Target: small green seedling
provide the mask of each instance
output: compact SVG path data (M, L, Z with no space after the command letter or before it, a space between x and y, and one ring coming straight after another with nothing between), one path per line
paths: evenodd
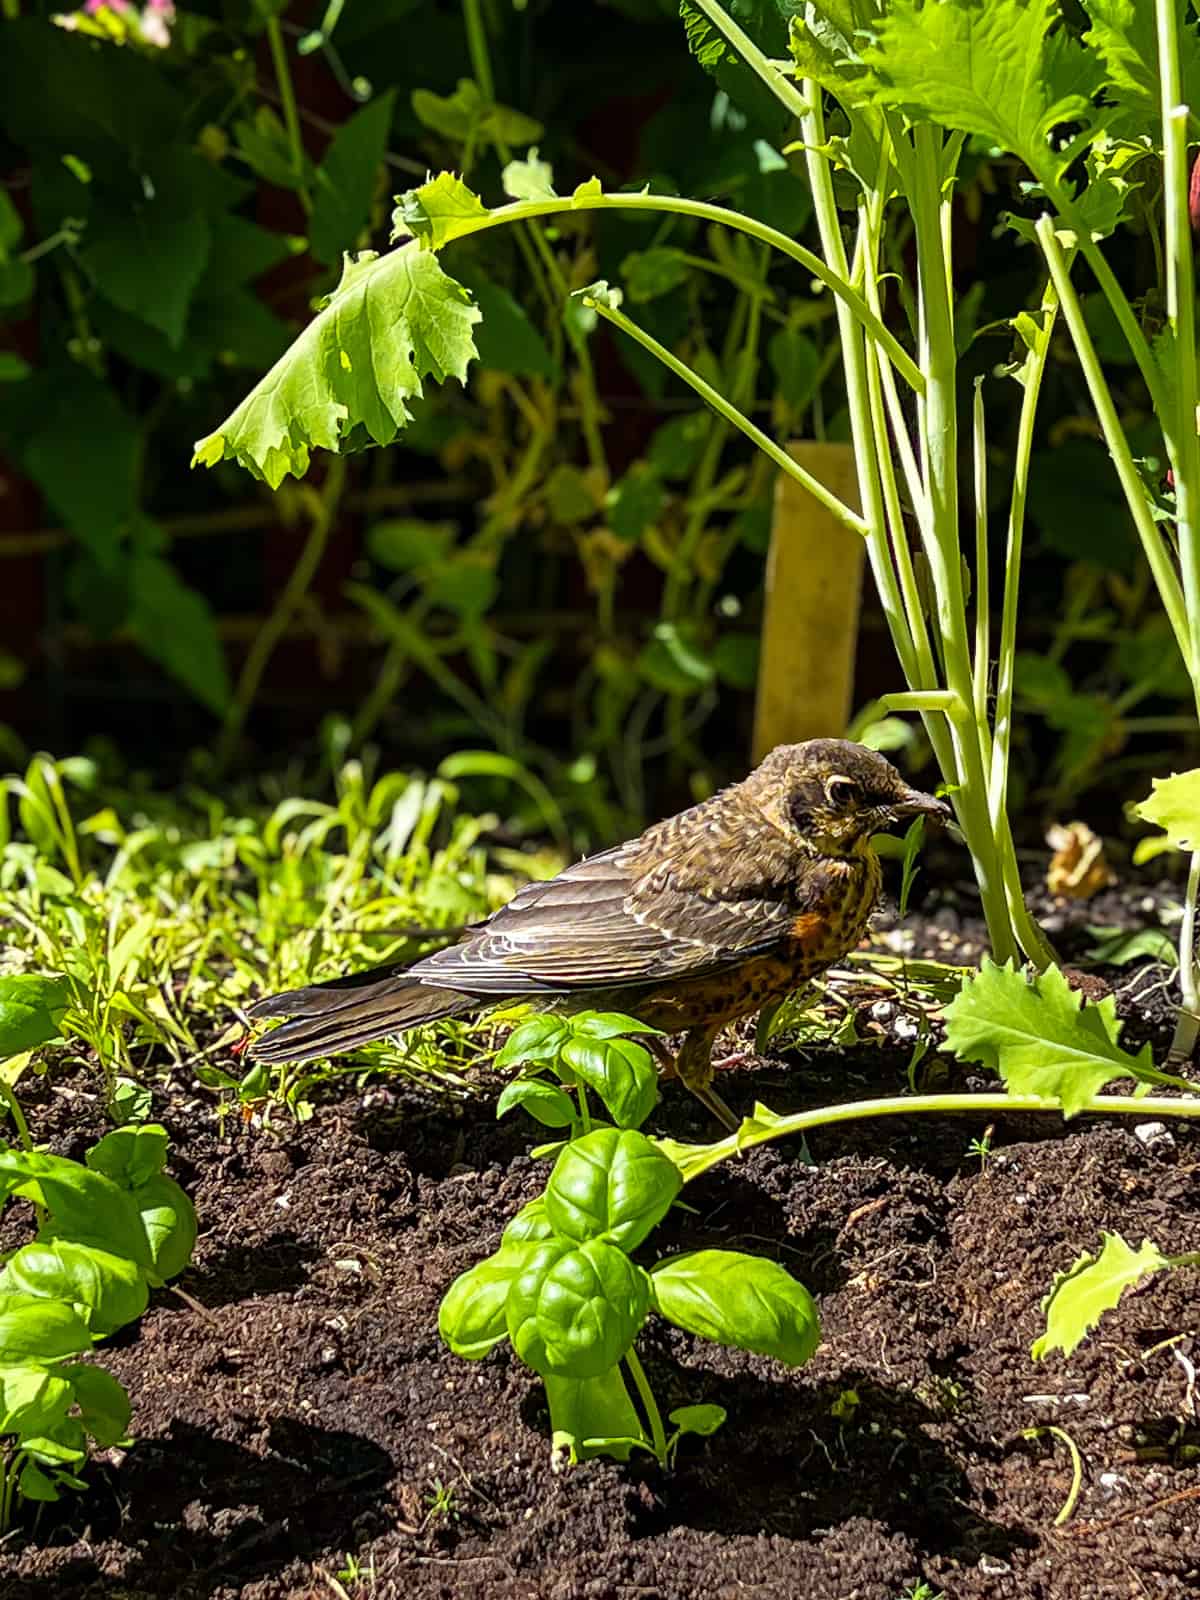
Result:
M618 1128L639 1128L659 1100L657 1075L652 1057L645 1047L624 1036L632 1033L659 1036L659 1031L623 1014L588 1012L567 1016L540 1014L530 1017L515 1028L494 1062L500 1070L519 1065L523 1071L504 1088L497 1103L498 1118L519 1105L544 1126L567 1131L569 1139L588 1131L592 1125L589 1090L599 1098Z
M440 1307L439 1328L446 1345L463 1358L479 1360L507 1338L522 1361L543 1377L556 1449L565 1450L571 1462L600 1454L626 1461L635 1448L651 1452L666 1466L685 1434L710 1435L726 1421L723 1408L709 1405L686 1406L669 1413L669 1435L634 1345L651 1312L700 1337L799 1366L809 1359L819 1342L818 1311L808 1291L779 1264L736 1251L702 1250L668 1257L647 1268L633 1258L679 1196L684 1179L677 1164L637 1127L602 1124L577 1132L587 1102L584 1093L558 1125L575 1131L559 1152L544 1192L526 1205L504 1230L499 1250L454 1281ZM607 1107L640 1120L654 1104L655 1086L637 1087L650 1062L633 1064L613 1034L577 1033L573 1040L549 1031L563 1026L558 1018L537 1017L524 1024L525 1036L556 1071L562 1061ZM628 1026L628 1018L576 1019L592 1024ZM625 1381L631 1377L643 1411L638 1411Z

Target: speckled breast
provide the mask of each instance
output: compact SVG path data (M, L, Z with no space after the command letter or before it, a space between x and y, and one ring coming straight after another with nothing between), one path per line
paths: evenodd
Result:
M880 863L873 851L847 860L845 874L837 876L821 906L796 916L791 936L772 952L752 957L728 970L678 982L652 993L637 1005L637 1015L649 1024L672 1031L708 1025L717 1026L753 1014L784 996L840 959L861 940L882 885Z

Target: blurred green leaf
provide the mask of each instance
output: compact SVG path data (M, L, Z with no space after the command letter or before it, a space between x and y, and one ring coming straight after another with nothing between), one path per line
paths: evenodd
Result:
M338 129L313 177L312 209L308 225L309 239L314 255L328 266L340 265L343 252L355 248L368 219L376 187L376 179L387 148L396 91L388 89L362 108Z

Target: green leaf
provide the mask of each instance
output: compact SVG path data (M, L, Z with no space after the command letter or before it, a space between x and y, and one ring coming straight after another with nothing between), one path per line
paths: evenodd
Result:
M311 177L311 163L304 157L298 164L294 158L286 129L279 116L270 107L259 105L252 120L242 119L235 121L233 128L238 154L256 175L268 183L291 189L300 189Z
M520 1359L540 1374L574 1378L598 1377L617 1362L631 1346L645 1318L649 1303L649 1279L617 1245L595 1237L578 1244L571 1239L553 1238L531 1248L509 1290L506 1310L508 1334Z
M474 297L482 318L476 338L479 363L483 367L519 376L554 377L556 370L555 363L541 333L514 296L476 271L462 274L462 281Z
M635 462L624 475L606 494L606 508L608 525L617 536L632 542L639 540L647 530L655 525L666 509L668 496L656 471L646 462Z
M505 1228L502 1237L502 1247L541 1241L552 1236L554 1231L546 1215L544 1195L538 1195L521 1209Z
M128 1443L127 1435L132 1412L128 1395L123 1386L107 1370L92 1364L74 1363L58 1368L60 1376L69 1383L80 1412L79 1421L88 1434L102 1447L108 1448Z
M591 1378L579 1379L542 1375L550 1415L553 1449L566 1449L571 1464L599 1456L627 1462L634 1448L650 1446L619 1366L614 1364L609 1370Z
M999 966L985 958L977 977L968 981L944 1013L947 1045L962 1059L978 1062L999 1073L1011 1093L1060 1098L1065 1118L1079 1113L1105 1084L1116 1078L1130 1078L1140 1083L1187 1088L1181 1079L1154 1070L1148 1043L1135 1058L1118 1045L1120 1028L1111 994L1098 1004L1082 1003L1082 996L1071 989L1061 971L1052 967L1030 982L1012 965Z
M669 1413L668 1420L676 1426L679 1436L694 1435L705 1437L711 1436L722 1427L727 1419L727 1411L722 1406L711 1404L697 1404L677 1408Z
M92 210L81 255L82 263L102 294L113 304L162 332L172 347L182 343L191 298L204 273L211 244L209 220L187 195L155 191L150 199L143 196L127 207L101 201Z
M713 666L717 677L723 682L742 690L752 689L757 681L760 656L760 639L756 633L724 633L717 641L712 654Z
M305 474L313 447L336 450L351 441L389 444L412 416L406 402L421 395L423 379L465 378L467 366L476 353L471 330L481 317L465 290L443 272L435 257L412 242L377 258L371 251L345 263L342 280L326 306L285 355L217 431L196 443L195 461L208 465L232 458L276 489L287 474Z
M18 1490L22 1497L35 1502L52 1503L59 1499L58 1491L52 1479L35 1463L27 1460L18 1477Z
M120 531L133 515L137 504L137 479L141 442L140 430L108 386L74 366L65 382L60 377L58 398L49 419L39 418L25 446L24 465L63 521L99 558L109 557L115 552ZM71 471L63 472L63 460L71 461Z
M62 977L45 977L33 973L0 977L0 1059L32 1050L58 1037L61 1019L71 1002L69 981Z
M138 555L130 566L130 627L140 646L214 714L220 715L229 707L231 688L227 665L212 608L204 596L184 582L168 562L154 555Z
M597 1128L568 1145L557 1158L545 1192L547 1218L556 1231L571 1240L607 1239L630 1251L640 1244L668 1211L683 1183L678 1169L645 1135L631 1129Z
M108 1178L64 1157L0 1148L0 1184L5 1192L41 1203L50 1214L40 1237L44 1239L62 1238L111 1252L148 1267L151 1261L138 1212L131 1196Z
M392 571L404 572L435 565L446 557L455 542L456 526L453 522L434 522L416 518L397 518L374 524L367 533L367 548L371 558Z
M105 1136L85 1153L85 1162L90 1169L104 1174L125 1189L135 1189L163 1170L166 1161L168 1142L166 1130L159 1124L121 1127Z
M78 1311L95 1336L105 1336L138 1319L147 1307L149 1289L143 1272L135 1262L101 1249L60 1238L28 1244L17 1250L0 1273L0 1293L17 1293L66 1302Z
M0 1367L48 1362L92 1349L92 1335L80 1314L70 1304L15 1292L0 1293Z
M1161 100L1155 5L1142 4L1139 0L1082 0L1091 25L1083 37L1102 59L1106 69L1106 99L1112 100L1132 116L1138 131L1151 132L1158 137ZM1189 21L1186 0L1175 0L1184 104L1196 105L1200 85L1200 53L1195 26Z
M657 1074L649 1052L641 1045L622 1038L596 1039L577 1037L568 1041L562 1051L562 1059L584 1085L599 1095L619 1128L639 1128L659 1099Z
M534 1062L554 1062L570 1034L570 1026L564 1018L541 1014L529 1018L514 1029L495 1058L494 1065L499 1070Z
M1036 173L1061 164L1061 157L1050 153L1049 134L1064 122L1089 124L1097 120L1092 98L1104 86L1102 65L1060 23L1057 0L958 0L954 3L919 4L917 0L894 0L888 11L876 20L874 42L862 49L861 56L872 76L871 96L881 104L898 107L914 118L983 136L1000 149L1019 154Z
M461 143L481 139L511 146L528 145L543 134L543 125L514 108L486 101L473 79L460 78L453 96L439 96L426 89L415 89L411 96L412 111L421 124L451 141Z
M475 231L480 219L487 216L487 209L478 196L459 177L443 171L436 177L398 197L397 207L393 213L393 238L398 240L412 234L426 248L435 252L454 239Z
M496 1114L498 1119L516 1107L522 1107L541 1124L555 1128L569 1127L577 1119L577 1108L565 1091L558 1086L536 1078L521 1078L510 1082L501 1093L497 1101Z
M684 25L689 50L704 70L713 76L718 86L740 110L765 131L781 133L791 119L788 111L726 40L718 27L689 0L680 0L679 13ZM785 8L769 0L725 0L725 9L762 51L771 59L784 57L787 47Z
M686 282L691 270L685 252L668 246L657 246L625 256L621 264L620 272L631 302L641 304L654 300Z
M146 1179L131 1195L138 1209L149 1253L151 1283L162 1283L181 1272L190 1262L197 1235L197 1220L192 1202L177 1183L162 1172Z
M1131 931L1115 927L1103 927L1089 926L1088 931L1097 942L1085 951L1086 959L1101 964L1123 966L1141 958L1150 958L1172 967L1178 966L1178 950L1176 944L1163 929L1147 927Z
M539 159L537 147L529 149L526 159L509 162L504 168L501 177L502 186L505 193L515 200L537 201L557 198L553 185L553 172L550 164Z
M532 1246L506 1246L456 1278L440 1302L438 1327L442 1340L454 1354L469 1360L481 1359L507 1336L506 1308L512 1283L530 1256Z
M0 1366L0 1435L14 1434L24 1436L44 1433L66 1417L72 1398L72 1387L62 1370L52 1372L41 1366Z
M1165 779L1153 779L1151 796L1131 809L1142 820L1163 828L1172 847L1190 852L1200 850L1200 769L1194 769Z
M655 1268L651 1276L652 1299L657 1310L675 1325L709 1341L772 1357L794 1367L805 1364L820 1343L820 1324L816 1305L807 1289L779 1264L736 1251L704 1250L668 1259Z
M709 413L698 411L674 419L661 425L654 433L648 451L648 463L665 478L674 481L686 479L697 467L710 427Z
M358 111L338 129L314 175L308 237L314 256L331 267L341 263L343 253L354 248L369 218L378 172L386 152L396 91L388 89Z
M574 1014L570 1020L570 1029L574 1035L596 1039L610 1039L629 1034L661 1036L662 1031L642 1022L638 1019L623 1013L585 1011Z
M1034 1343L1030 1352L1034 1359L1042 1359L1057 1349L1070 1356L1105 1312L1114 1308L1126 1291L1147 1276L1172 1265L1148 1238L1136 1252L1118 1235L1102 1233L1103 1246L1099 1257L1085 1251L1066 1272L1057 1274L1050 1292L1041 1304L1046 1316L1046 1331Z
M777 381L780 395L791 410L801 412L808 407L816 388L819 374L820 354L813 340L796 329L784 328L775 333L768 342L768 359Z

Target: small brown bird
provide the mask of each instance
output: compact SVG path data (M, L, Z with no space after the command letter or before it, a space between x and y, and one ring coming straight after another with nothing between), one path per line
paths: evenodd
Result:
M575 863L551 880L531 884L459 942L406 967L391 966L269 997L250 1009L252 1018L292 1018L251 1045L251 1054L265 1062L294 1062L332 1054L441 1018L466 1016L516 998L536 999L551 1009L618 1008L657 1028L687 1034L674 1066L685 1085L726 1124L737 1121L712 1087L712 1047L720 1028L772 1004L837 961L859 942L878 895L882 871L870 835L919 815L948 820L946 803L909 787L883 756L845 740L825 739L778 747L745 779L625 843Z

